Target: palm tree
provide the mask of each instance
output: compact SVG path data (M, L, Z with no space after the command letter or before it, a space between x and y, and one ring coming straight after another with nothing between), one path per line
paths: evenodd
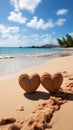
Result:
M61 39L58 38L57 40L59 45L62 47L73 47L73 37L69 34L66 35L66 36Z
M57 40L60 46L63 46L63 41L62 40L58 38Z
M71 35L67 34L66 37L68 45L68 47L73 47L73 39Z

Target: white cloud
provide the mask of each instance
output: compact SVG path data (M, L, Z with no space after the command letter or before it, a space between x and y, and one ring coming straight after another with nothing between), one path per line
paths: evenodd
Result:
M65 17L64 19L59 18L61 19L58 19L55 23L55 25L62 26L66 21Z
M45 30L45 29L49 28L53 28L54 25L51 19L46 23L42 18L39 20L38 19L35 15L35 18L34 16L32 20L29 20L31 21L27 23L27 26L32 28Z
M11 3L14 7L15 11L18 11L26 9L27 10L31 12L35 12L34 11L41 1L42 0L11 0Z
M10 39L12 37L11 34L5 33L1 36L1 38L7 40L5 39Z
M19 27L15 26L16 27L6 27L2 24L0 24L0 33L15 33L19 31Z
M21 43L21 38L23 37L19 34L20 28L17 26L11 27L13 26L7 27L2 24L0 24L0 46L16 46ZM22 40L22 42L23 42L23 41Z
M13 5L13 6L15 10L15 11L19 11L19 0L10 0L11 5Z
M52 40L51 37L45 37L42 41L43 45L45 44L49 44L47 43L51 44Z
M43 45L46 44L56 44L57 42L57 41L54 37L53 39L53 35L51 34L45 34L41 36L41 40Z
M30 20L26 25L29 27L36 29L40 29L45 30L50 28L54 28L56 26L62 26L66 21L66 19L64 18L60 18L55 22L52 21L52 19L48 20L48 22L45 22L42 18L38 20L39 19L35 16L36 17L32 17L34 18Z
M17 46L21 43L21 39L20 35L16 35L12 36L13 35L6 34L5 36L4 34L2 38L0 38L0 46L7 46L12 47L12 46L16 47ZM22 42L23 42L23 41L22 40Z
M17 33L19 31L19 27L8 27L7 30L6 28L4 33Z
M3 33L6 29L6 27L4 25L0 24L0 33Z
M57 40L55 38L54 39L52 34L43 34L41 35L35 34L30 36L32 37L33 36L33 39L31 39L32 41L31 40L32 45L34 45L38 46L39 44L39 46L47 44L57 44ZM30 43L29 42L29 44L30 44Z
M68 10L69 9L62 9L58 10L56 14L59 15L63 15L67 14Z
M38 34L32 34L32 36L30 37L34 38L38 38Z
M72 32L70 33L69 33L73 38L73 32Z
M19 32L19 27L14 26L16 27L5 27L4 25L0 24L0 28L1 38L7 39L13 37L11 36L15 37L13 36Z
M57 40L55 38L54 39L52 34L44 34L40 35L36 34L31 34L33 35L25 36L24 37L23 42L24 40L24 44L25 46L27 42L27 46L33 46L31 45L38 46L39 46L47 44L57 44Z
M54 39L52 34L44 34L40 35L36 34L26 35L17 34L13 35L9 33L3 33L2 37L0 37L0 46L32 46L32 45L36 46L40 46L46 44L56 44L57 42L55 38Z
M26 22L26 18L22 16L22 13L20 12L10 12L10 16L8 16L8 20L10 21L17 22L21 24L25 24Z

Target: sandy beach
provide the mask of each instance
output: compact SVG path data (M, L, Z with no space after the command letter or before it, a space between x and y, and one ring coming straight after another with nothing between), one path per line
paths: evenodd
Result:
M48 102L49 99L50 101L50 95L48 91L40 84L39 88L36 91L36 93L30 94L25 93L25 92L20 86L18 82L18 79L20 75L26 73L30 75L36 73L37 73L41 76L44 72L47 72L51 74L51 75L57 72L61 72L63 76L63 82L61 86L61 88L65 89L65 91L67 87L68 90L67 90L66 97L68 92L69 92L69 96L70 96L64 104L63 103L63 101L62 100L62 105L60 106L60 103L58 103L60 107L57 111L56 108L53 112L53 115L50 121L48 122L52 125L52 129L51 127L46 127L42 130L48 130L48 129L55 130L73 130L73 118L72 114L73 108L73 93L72 89L73 81L73 55L70 56L55 58L41 65L34 67L28 68L17 74L7 76L3 77L0 77L0 130L25 130L24 121L27 120L30 115L32 115L32 111L36 110L36 109L38 106L38 104L42 104L43 102ZM2 119L12 119L11 123L2 124ZM41 127L36 129L37 128L27 128L26 126L27 130L41 130L43 129ZM12 125L16 124L16 123L19 125L12 127ZM43 108L44 109L45 105ZM70 88L69 90L68 88ZM45 103L47 104L49 103ZM20 125L21 123L21 127ZM64 94L63 95L64 97ZM65 102L65 99L64 100ZM45 111L46 113L46 110Z

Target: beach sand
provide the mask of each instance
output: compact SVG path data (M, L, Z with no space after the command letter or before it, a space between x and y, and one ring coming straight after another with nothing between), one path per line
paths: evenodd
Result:
M62 57L61 57L53 59L41 65L34 67L29 68L20 73L3 77L0 78L0 130L42 130L49 130L47 129L56 130L73 130L73 118L72 114L73 108L73 88L72 90L73 84L73 55L70 56ZM37 73L41 76L44 72L49 72L47 73L53 74L57 72L61 72L63 75L63 84L61 85L63 93L61 91L61 97L59 96L57 97L55 96L60 95L60 93L59 93L52 95L40 84L39 88L36 91L36 93L30 94L25 93L25 92L20 86L18 82L18 79L20 75L26 73L30 75L36 73ZM47 122L46 121L45 117L46 115L48 119L49 114L47 111L47 107L50 112L50 116L48 121ZM33 121L35 124L33 128L32 125L27 126L29 125L28 124L32 124ZM36 123L36 122L36 118L39 122L38 127ZM41 119L42 117L42 122L45 122L47 123L45 124L41 124ZM45 126L43 126L41 127L40 124ZM37 105L40 104L40 107ZM45 104L47 105L43 105L43 103ZM43 112L44 110L44 114L43 116Z

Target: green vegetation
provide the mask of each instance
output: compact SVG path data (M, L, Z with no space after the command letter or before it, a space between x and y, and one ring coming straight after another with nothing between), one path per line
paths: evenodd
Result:
M73 47L73 37L69 34L66 35L66 36L61 39L58 38L57 40L59 45L62 47Z

